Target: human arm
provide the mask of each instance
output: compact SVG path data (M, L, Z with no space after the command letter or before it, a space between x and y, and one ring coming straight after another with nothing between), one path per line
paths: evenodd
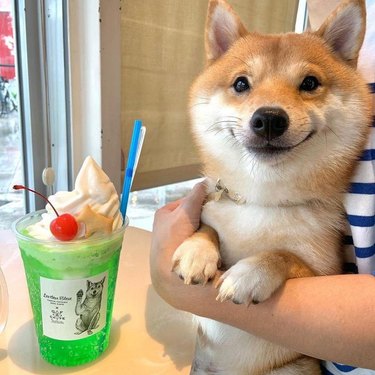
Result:
M151 256L151 274L154 287L163 299L176 308L226 323L278 344L313 357L334 361L365 368L375 368L375 277L368 275L344 275L291 279L267 301L248 307L230 302L216 302L217 291L211 283L205 285L186 285L172 271L172 257L176 248L198 228L201 205L204 199L204 188L200 184L187 198L169 205L158 211L155 216Z

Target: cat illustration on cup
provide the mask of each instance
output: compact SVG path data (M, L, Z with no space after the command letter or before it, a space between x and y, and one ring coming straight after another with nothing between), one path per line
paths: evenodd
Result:
M77 293L77 300L75 309L75 313L80 317L76 321L76 327L78 332L74 333L78 335L86 331L88 335L93 334L92 330L98 328L98 323L100 316L100 311L102 296L103 289L105 278L104 276L101 281L97 282L93 282L87 279L87 286L85 299L82 301L84 292L81 288Z

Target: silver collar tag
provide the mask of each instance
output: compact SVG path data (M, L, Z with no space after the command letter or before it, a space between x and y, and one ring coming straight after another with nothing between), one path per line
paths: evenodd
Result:
M233 201L237 204L241 205L245 203L246 203L246 201L239 193L235 192L230 192L228 189L222 182L219 177L217 181L215 186L214 201L218 201L223 198L223 196L228 198Z

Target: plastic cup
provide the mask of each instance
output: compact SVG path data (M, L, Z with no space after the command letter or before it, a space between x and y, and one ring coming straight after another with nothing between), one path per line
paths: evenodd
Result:
M16 235L24 265L38 342L41 356L47 361L57 366L74 366L89 362L100 356L108 346L112 317L113 304L118 267L124 232L128 224L127 217L123 227L110 234L95 235L89 238L63 242L56 240L41 240L28 236L27 227L41 219L41 214L45 211L39 211L27 215L16 221L13 225L13 229Z
M8 312L8 298L7 285L5 279L0 266L0 333L2 333L5 328L7 322Z

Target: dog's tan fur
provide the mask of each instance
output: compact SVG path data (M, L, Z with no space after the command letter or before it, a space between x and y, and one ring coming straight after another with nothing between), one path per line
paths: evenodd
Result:
M193 133L200 150L208 182L209 200L202 210L202 228L178 248L174 256L175 270L187 283L204 282L213 277L221 263L226 270L219 284L218 299L248 304L261 302L268 298L289 278L340 273L342 265L340 253L342 236L345 225L343 206L343 194L347 189L358 158L365 144L370 124L370 97L365 83L354 70L365 31L365 0L345 0L317 31L300 34L263 35L247 32L239 18L225 0L211 0L209 4L206 31L207 67L192 85L190 102ZM254 375L321 374L317 361L212 320L197 318L200 325L196 356L191 374ZM288 114L289 126L283 135L271 141L289 149L264 158L255 147L261 142L249 127L254 111L262 107L282 108ZM320 83L319 88L309 91L301 89L301 82L308 76L317 77ZM250 83L250 89L240 93L234 91L233 84L237 78L245 76ZM224 186L224 191L214 192L217 178ZM240 205L234 201L233 196L241 196Z

